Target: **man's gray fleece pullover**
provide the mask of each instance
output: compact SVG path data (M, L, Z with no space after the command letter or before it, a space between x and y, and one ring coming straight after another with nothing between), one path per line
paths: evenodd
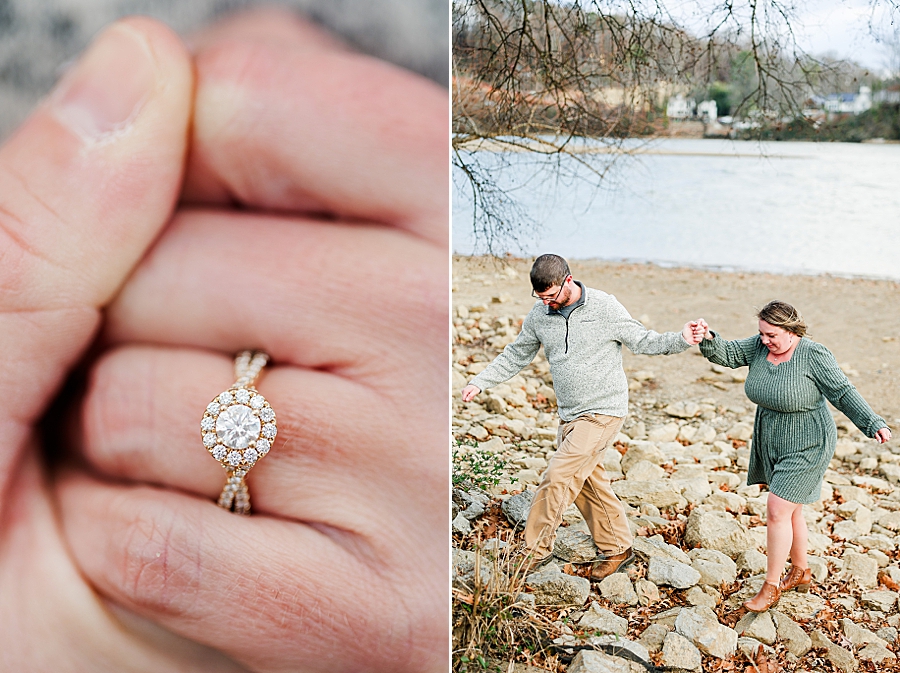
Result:
M658 355L679 353L690 347L679 332L658 333L648 329L631 317L625 308L610 294L586 287L583 291L585 301L566 317L538 301L525 319L520 333L487 368L469 382L483 391L513 377L533 360L542 344L549 363L560 416L563 421L569 421L587 413L624 417L628 410L628 382L623 368L621 350L623 344L636 354Z

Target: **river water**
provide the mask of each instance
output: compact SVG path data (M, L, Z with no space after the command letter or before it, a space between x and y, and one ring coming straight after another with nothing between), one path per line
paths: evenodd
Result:
M868 144L666 139L637 144L636 155L584 155L598 167L616 157L598 189L589 171L570 159L563 160L562 171L543 167L530 153L475 154L491 171L499 186L510 193L526 216L507 219L523 233L518 242L493 251L526 255L553 252L575 259L635 260L671 265L792 273L818 273L900 279L900 144ZM484 252L483 242L473 236L471 193L457 171L453 191L453 251L463 254ZM529 228L528 219L537 224L537 230Z

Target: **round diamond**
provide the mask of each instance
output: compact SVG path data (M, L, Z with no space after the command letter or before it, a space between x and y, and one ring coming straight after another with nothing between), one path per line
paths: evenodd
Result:
M238 389L235 393L235 398L240 404L245 404L249 401L250 397L250 392L245 389Z
M214 401L209 404L206 411L213 415L217 414L220 408L220 405L216 402Z
M204 434L203 442L206 447L211 448L217 444L216 435L212 433Z
M215 421L212 417L206 416L201 420L201 429L204 431L212 431L215 427Z
M256 444L256 448L260 456L265 455L269 451L270 447L270 442L265 439L259 439Z
M268 422L274 420L275 416L274 410L270 407L266 407L261 409L259 415L263 421Z
M271 439L275 437L277 432L276 426L273 424L268 424L262 427L262 432L263 436Z
M228 453L227 460L230 465L235 466L239 465L241 462L241 453L237 451L232 451Z
M227 451L224 446L218 445L212 450L212 454L214 458L218 460L222 460L226 455Z
M235 449L243 449L249 446L250 442L256 440L260 433L260 421L253 413L249 407L242 405L232 405L223 411L219 416L216 422L216 433L226 446Z
M257 394L250 401L250 406L255 409L261 409L265 405L266 401L262 396Z
M217 397L221 405L226 405L230 404L233 400L233 396L231 392L226 391L222 393Z
M244 451L244 458L246 462L250 464L254 464L257 460L259 456L256 450L252 448L249 448Z

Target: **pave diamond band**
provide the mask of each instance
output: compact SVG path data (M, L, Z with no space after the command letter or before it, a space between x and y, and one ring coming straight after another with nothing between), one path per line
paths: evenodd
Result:
M255 388L254 383L269 359L265 352L248 350L240 353L235 358L234 373L236 380L229 390L222 392L208 404L200 424L202 443L207 450L227 471L226 484L218 500L219 505L240 514L250 514L249 491L245 479L248 472L270 449L277 434L276 415L268 402Z

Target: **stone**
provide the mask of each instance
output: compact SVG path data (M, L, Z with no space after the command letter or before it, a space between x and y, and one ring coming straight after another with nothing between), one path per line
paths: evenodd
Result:
M602 647L606 653L615 656L621 655L624 659L629 657L621 649L627 650L642 660L649 661L650 653L642 643L615 635L602 635L589 637L587 643L595 647L599 645L613 646L615 648L611 651ZM642 668L635 673L644 673L644 669ZM637 664L632 664L633 669Z
M586 563L594 560L599 556L598 551L591 535L583 531L569 527L561 528L557 532L557 537L554 545L553 554L563 560L572 563Z
M850 580L854 582L861 587L866 588L874 588L877 584L878 564L876 560L866 555L856 553L856 552L849 551L842 556L844 563L842 574Z
M737 513L745 506L745 499L737 494L716 489L711 492L704 502L707 505L715 509Z
M736 568L739 573L745 576L754 575L766 572L767 563L767 559L765 555L755 549L748 549L739 553L736 559Z
M774 645L776 638L776 626L768 610L767 612L757 613L749 612L740 619L734 628L738 635L753 638L768 645Z
M737 567L734 561L722 552L711 549L698 548L689 552L692 567L700 573L699 584L717 587L723 584L729 585L737 579Z
M687 479L672 479L671 482L673 487L691 504L698 504L704 501L712 492L709 482L705 475L702 475Z
M648 503L660 508L670 507L683 508L687 506L687 502L678 491L674 489L670 481L665 479L649 481L635 481L629 480L612 482L612 489L619 499L628 504L638 506L644 503Z
M580 607L586 602L590 594L590 582L586 578L571 576L554 569L546 569L530 575L526 578L526 583L532 590L537 605L569 606Z
M640 600L627 574L623 573L615 573L605 578L599 583L598 587L601 594L604 598L615 604L637 605Z
M705 606L714 609L717 605L717 601L715 597L707 593L699 586L695 586L686 591L685 598L688 604L692 606Z
M687 545L719 551L734 559L741 551L755 547L753 540L747 529L727 513L714 511L702 511L694 508L688 518L684 539Z
M662 624L651 624L644 630L638 640L642 644L646 647L650 653L661 651L666 635L671 631Z
M787 650L795 656L800 657L804 656L812 646L810 638L802 628L789 617L779 610L772 609L769 612L772 616L776 629L776 636L778 641L783 643Z
M638 597L639 604L643 606L657 604L660 600L660 594L657 586L650 581L645 579L637 579L634 584L634 589Z
M792 619L800 621L811 619L825 607L826 601L818 595L811 593L802 593L795 591L791 591L783 593L778 603L778 609Z
M670 629L674 629L677 618L683 608L679 607L676 607L669 609L651 616L650 618L654 623L662 625Z
M865 507L871 508L874 504L871 495L861 487L850 485L834 485L834 493L845 501L855 500Z
M892 626L887 626L881 628L876 631L876 635L883 639L885 641L889 643L894 643L897 641L899 633L897 628Z
M863 660L877 663L881 663L887 660L895 660L897 656L885 647L876 643L872 643L858 651L858 657Z
M738 649L745 658L754 661L760 649L764 651L767 656L774 655L774 650L754 638L748 637L738 637Z
M248 447L251 441L259 439L261 428L261 422L250 407L240 404L233 404L220 413L216 422L216 436L228 447L234 449L243 449Z
M452 529L454 533L459 533L465 535L469 534L473 530L469 521L461 511L452 521Z
M621 459L622 471L627 472L631 465L640 461L645 460L653 464L659 465L665 462L665 457L661 451L655 444L648 442L632 442Z
M702 661L701 653L698 648L683 636L675 632L670 632L665 635L662 646L662 665L683 670L692 670L696 671L701 669Z
M821 583L829 576L829 571L827 563L824 559L819 557L810 555L807 558L808 565L812 571L812 575L815 581Z
M885 514L883 514L876 519L877 524L887 529L895 532L900 531L900 510L895 511L890 511Z
M826 649L826 658L840 670L844 673L851 673L858 670L858 663L852 653L830 641L823 631L816 629L811 633L811 642L813 647Z
M863 606L867 608L881 611L887 613L892 611L897 604L898 598L898 592L886 590L877 590L873 591L863 592L860 599Z
M632 673L632 668L631 663L626 659L605 654L604 652L593 650L580 650L576 655L567 669L567 673Z
M523 528L527 519L533 497L533 492L526 490L512 496L503 501L501 505L501 510L506 517L509 523L515 528Z
M870 643L874 643L886 648L888 643L874 633L867 629L858 625L850 619L843 617L840 621L843 633L853 646L859 647Z
M626 479L640 481L646 481L659 480L666 476L666 472L660 466L645 460L640 460L631 464L626 473Z
M632 544L632 548L639 558L649 562L650 558L657 556L663 556L690 566L691 561L690 557L677 546L666 543L661 535L655 535L648 538L639 536L635 537Z
M679 426L675 423L669 423L662 426L651 429L648 434L648 440L651 442L665 443L666 442L674 442L677 438L679 430Z
M689 565L661 556L653 556L649 562L647 572L647 579L657 585L666 585L681 589L685 589L697 584L701 578L701 574Z
M599 606L596 602L592 602L590 607L579 620L577 623L578 627L586 631L592 631L597 633L617 635L622 637L626 636L628 623L626 619L619 617L612 612Z
M670 416L685 419L692 418L700 414L700 408L698 404L688 401L678 401L668 405L663 411Z
M459 575L464 575L470 572L474 569L476 561L476 553L471 551L453 548L452 553L452 565L454 576Z
M748 441L751 439L753 429L749 424L740 422L732 426L726 433L726 437L733 440Z
M460 509L462 515L467 519L471 521L482 515L485 511L487 506L490 502L490 498L486 495L475 490L467 491L460 489L454 489L452 496L454 502Z
M736 649L738 636L734 630L720 624L716 615L710 608L699 606L698 607L682 608L678 614L675 623L675 631L686 638L702 652L718 658L725 659L733 655Z

